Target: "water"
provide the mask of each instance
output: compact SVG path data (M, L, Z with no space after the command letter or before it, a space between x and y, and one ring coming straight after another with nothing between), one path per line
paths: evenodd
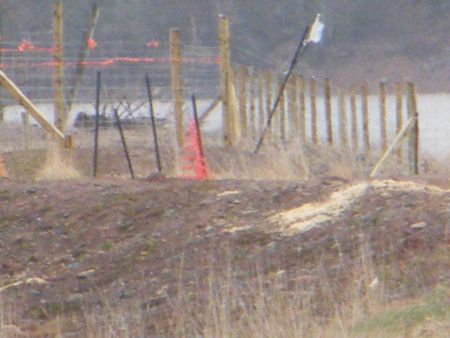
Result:
M419 123L420 133L420 152L440 159L444 159L450 156L449 136L450 132L450 94L424 94L418 96ZM378 96L369 96L369 124L370 142L374 148L379 147L380 143L380 124L379 101ZM396 100L395 96L388 95L386 104L387 116L388 145L394 140L396 127ZM204 125L205 130L211 132L218 131L222 124L221 106L219 104L209 116ZM173 109L170 101L156 101L154 105L157 118L173 120ZM324 100L320 96L317 100L319 137L324 141L326 137ZM20 122L21 112L25 110L19 106L15 105L6 107L5 112L5 121L10 122ZM95 105L91 104L79 104L75 105L69 115L69 122L73 123L77 113L82 111L93 114ZM339 129L338 122L338 98L333 96L332 101L333 113L332 117L334 129L334 139L338 142ZM53 121L53 104L37 104L38 108L49 121ZM359 96L357 100L358 122L358 132L361 145L362 143L361 102ZM200 114L211 104L212 100L198 100L198 110ZM134 116L148 116L148 106L144 105L134 113ZM306 116L307 130L307 136L310 137L310 124L309 103L307 99L307 112ZM191 102L186 102L185 108L187 119L192 116ZM350 126L350 109L349 99L346 97L346 106L348 126ZM404 102L403 122L407 122L406 111L406 102Z

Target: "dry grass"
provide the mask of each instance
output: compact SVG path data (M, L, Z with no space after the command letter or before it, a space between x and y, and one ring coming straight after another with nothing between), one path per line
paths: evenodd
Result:
M48 151L46 160L43 166L36 176L36 180L58 180L73 179L78 178L82 175L74 168L73 161L70 153L62 153L63 151L56 146L52 145Z

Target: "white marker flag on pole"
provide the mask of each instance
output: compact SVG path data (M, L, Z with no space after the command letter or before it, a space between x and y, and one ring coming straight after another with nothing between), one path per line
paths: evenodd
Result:
M310 30L308 38L306 42L308 43L310 42L317 43L321 41L323 29L324 29L324 25L320 20L320 14L316 14L315 18Z

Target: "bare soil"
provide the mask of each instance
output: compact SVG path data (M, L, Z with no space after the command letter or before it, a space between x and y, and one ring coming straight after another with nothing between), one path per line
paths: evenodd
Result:
M40 181L0 178L0 298L12 299L17 316L12 323L31 336L56 318L63 318L62 332L82 337L87 330L83 316L93 308L106 306L111 309L124 304L137 304L141 311L148 335L170 329L172 315L175 311L172 301L181 293L199 298L212 272L219 275L231 267L236 280L248 280L262 275L268 280L282 273L285 278L284 289L292 292L300 287L320 285L326 275L334 302L338 302L364 259L373 263L374 276L382 283L387 300L398 300L420 296L438 285L448 285L450 266L448 258L449 243L450 194L448 181L430 182L441 188L429 188L429 182L412 182L406 188L400 179L389 184L401 183L402 188L370 187L344 206L338 206L338 211L316 223L305 231L286 231L286 226L275 216L308 204L326 215L327 210L316 207L330 203L330 194L367 181L353 182L337 177L322 177L307 181L219 180L200 181L155 176L134 180L108 177L59 181ZM318 292L315 300L317 315L327 317L323 305L331 295Z

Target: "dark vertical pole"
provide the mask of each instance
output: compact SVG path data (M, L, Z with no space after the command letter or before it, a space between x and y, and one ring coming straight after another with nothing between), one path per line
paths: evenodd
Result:
M120 118L117 109L113 109L114 114L119 132L124 151L128 165L131 177L134 179L135 177L131 161L127 147L125 138Z
M198 147L201 159L204 160L204 153L202 139L200 127L197 110L195 94L192 97L192 101L194 120L195 124L198 134ZM206 163L202 163L203 167L205 164Z
M156 124L155 121L153 102L150 79L149 78L147 74L145 78L146 83L148 96L150 115L152 128L154 145L158 172L160 173L162 172L162 168L160 154L158 141Z
M100 107L100 102L101 80L101 72L97 72L96 89L95 115L95 122L94 143L93 165L93 177L96 177L97 173L97 169L98 147L99 129Z

